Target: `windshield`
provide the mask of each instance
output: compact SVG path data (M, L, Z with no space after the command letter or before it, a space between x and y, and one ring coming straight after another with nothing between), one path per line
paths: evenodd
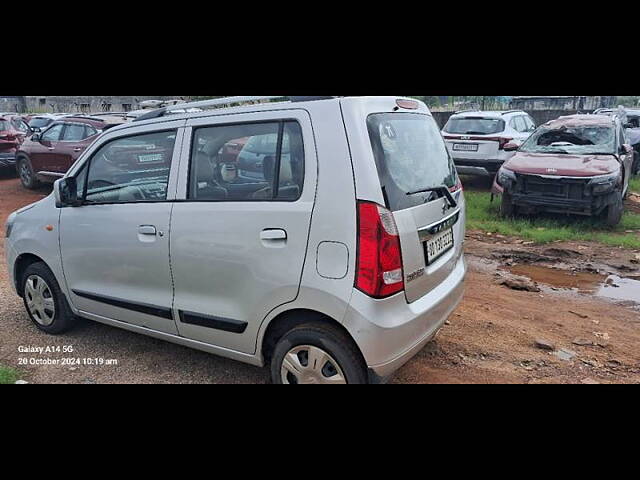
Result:
M520 147L520 152L543 153L578 154L593 154L597 153L608 154L615 154L615 132L613 127L599 126L565 126L558 129L553 129L541 127Z
M48 124L52 122L52 120L47 118L34 118L29 122L29 126L32 128L41 128L48 125Z
M389 208L394 211L424 203L424 198L419 195L407 195L407 193L443 186L454 187L457 177L455 167L448 153L446 146L435 121L431 116L421 114L401 113L385 113L368 116L368 128L382 188L388 198ZM433 192L426 192L425 196L430 197Z
M476 117L460 117L456 118L450 118L443 130L448 133L461 134L493 134L501 132L505 129L505 122L501 119Z

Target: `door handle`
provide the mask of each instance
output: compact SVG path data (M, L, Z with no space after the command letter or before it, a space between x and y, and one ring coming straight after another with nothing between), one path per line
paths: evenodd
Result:
M141 225L138 229L138 233L142 235L156 236L157 234L157 230L155 226L145 225Z
M83 150L82 147L75 147L73 150L73 152L81 152Z
M285 230L281 229L266 229L261 232L260 236L261 240L266 241L283 241L287 239L287 234Z

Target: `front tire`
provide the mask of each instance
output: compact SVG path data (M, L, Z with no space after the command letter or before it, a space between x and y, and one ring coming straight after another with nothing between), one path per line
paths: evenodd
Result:
M278 342L274 350L271 362L271 376L273 384L362 384L367 383L367 371L363 359L350 338L335 327L318 322L301 325L290 330Z
M55 335L63 333L71 329L76 324L77 319L71 310L65 297L61 290L55 277L49 268L42 261L29 265L22 276L22 288L24 305L31 320L39 329L49 334Z
M606 222L608 226L613 227L617 226L620 222L622 218L624 208L623 203L622 192L616 192L614 202L607 207L607 211Z
M515 204L514 206L511 195L503 192L501 200L500 211L501 217L506 218L510 218L514 216L516 212Z
M36 177L29 159L25 157L20 157L17 162L16 166L18 175L20 179L22 184L25 188L33 190L37 188L40 184Z

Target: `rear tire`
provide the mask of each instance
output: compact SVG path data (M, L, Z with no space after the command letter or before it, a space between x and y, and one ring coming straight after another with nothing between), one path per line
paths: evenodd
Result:
M39 329L49 334L55 335L63 333L71 329L77 323L77 318L73 313L53 273L43 262L37 262L28 266L25 270L21 281L24 305L31 320Z
M302 384L306 383L335 384L341 383L352 384L363 384L368 383L367 369L359 352L350 338L338 329L330 325L317 322L305 324L295 327L286 333L276 344L271 361L271 375L273 384Z
M501 200L500 211L501 217L506 218L510 218L514 216L516 212L516 208L513 203L511 195L503 192Z
M25 188L33 190L37 188L40 184L36 177L29 159L25 157L20 157L17 162L16 165L17 172L22 184Z
M622 217L624 207L623 200L621 192L616 192L615 197L614 203L610 204L607 208L606 217L606 222L608 226L613 227L617 226L620 222Z

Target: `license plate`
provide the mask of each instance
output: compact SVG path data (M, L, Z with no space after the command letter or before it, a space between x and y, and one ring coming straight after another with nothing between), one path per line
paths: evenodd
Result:
M429 265L442 255L452 248L454 244L453 229L449 229L441 232L425 242L425 249L427 265Z
M478 150L478 144L454 144L453 146L453 150L458 151L466 151L477 152Z

